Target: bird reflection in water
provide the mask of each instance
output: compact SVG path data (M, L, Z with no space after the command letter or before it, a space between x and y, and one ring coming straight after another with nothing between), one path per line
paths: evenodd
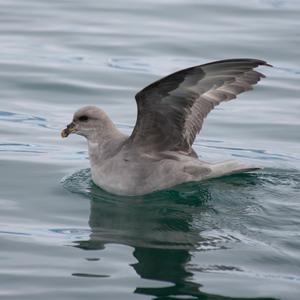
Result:
M152 299L174 299L180 297L187 299L233 299L233 298L208 294L201 291L201 284L193 280L193 269L191 265L192 252L204 250L202 247L216 246L216 241L202 237L201 232L208 229L213 224L207 221L207 214L213 219L215 215L214 209L210 205L211 194L209 190L209 185L192 183L183 185L172 190L159 192L144 196L132 197L121 197L108 194L89 182L90 188L85 190L91 199L91 209L89 221L91 232L89 239L84 241L75 241L75 246L84 250L104 250L106 244L112 243L131 246L134 250L133 254L138 262L131 265L139 276L144 279L152 280L170 283L168 287L136 287L135 293L155 297ZM206 220L201 223L201 215ZM195 226L195 217L198 221Z

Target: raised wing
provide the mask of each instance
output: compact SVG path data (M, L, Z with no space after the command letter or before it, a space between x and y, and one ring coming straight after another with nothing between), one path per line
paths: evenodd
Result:
M251 85L256 84L264 75L259 72L252 70L260 65L269 65L264 61L253 59L233 59L219 61L193 67L176 72L161 79L151 84L136 94L136 100L138 108L138 114L135 127L128 141L137 146L142 147L147 151L183 151L189 153L193 150L191 148L197 133L201 130L204 119L211 110L221 102L231 100L241 93L251 89Z

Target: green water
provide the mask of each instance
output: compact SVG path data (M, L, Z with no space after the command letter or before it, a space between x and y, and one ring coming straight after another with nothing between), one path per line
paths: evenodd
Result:
M0 299L175 299L299 299L300 285L300 143L299 94L300 2L295 0L208 1L180 0L79 1L1 0L0 5L0 231ZM86 104L99 105L108 113L122 131L130 133L135 122L136 110L134 95L141 88L162 76L178 69L215 60L235 57L251 57L267 60L275 68L260 68L267 76L252 92L239 96L238 100L222 105L209 115L202 132L195 142L195 148L202 159L219 160L233 158L261 165L266 169L256 173L231 176L194 184L188 184L142 197L122 197L110 195L91 183L85 140L75 135L64 141L60 137L60 130L71 120L73 111Z

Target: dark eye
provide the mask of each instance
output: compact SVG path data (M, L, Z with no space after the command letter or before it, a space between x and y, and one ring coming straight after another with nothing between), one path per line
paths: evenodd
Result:
M82 122L84 122L88 121L88 117L85 115L82 116L77 119Z

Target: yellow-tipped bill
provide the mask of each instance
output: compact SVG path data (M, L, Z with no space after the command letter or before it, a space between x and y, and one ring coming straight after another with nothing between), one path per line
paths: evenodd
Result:
M75 124L73 122L69 124L69 126L68 124L66 128L61 131L61 137L64 138L68 137L71 133L76 132Z

